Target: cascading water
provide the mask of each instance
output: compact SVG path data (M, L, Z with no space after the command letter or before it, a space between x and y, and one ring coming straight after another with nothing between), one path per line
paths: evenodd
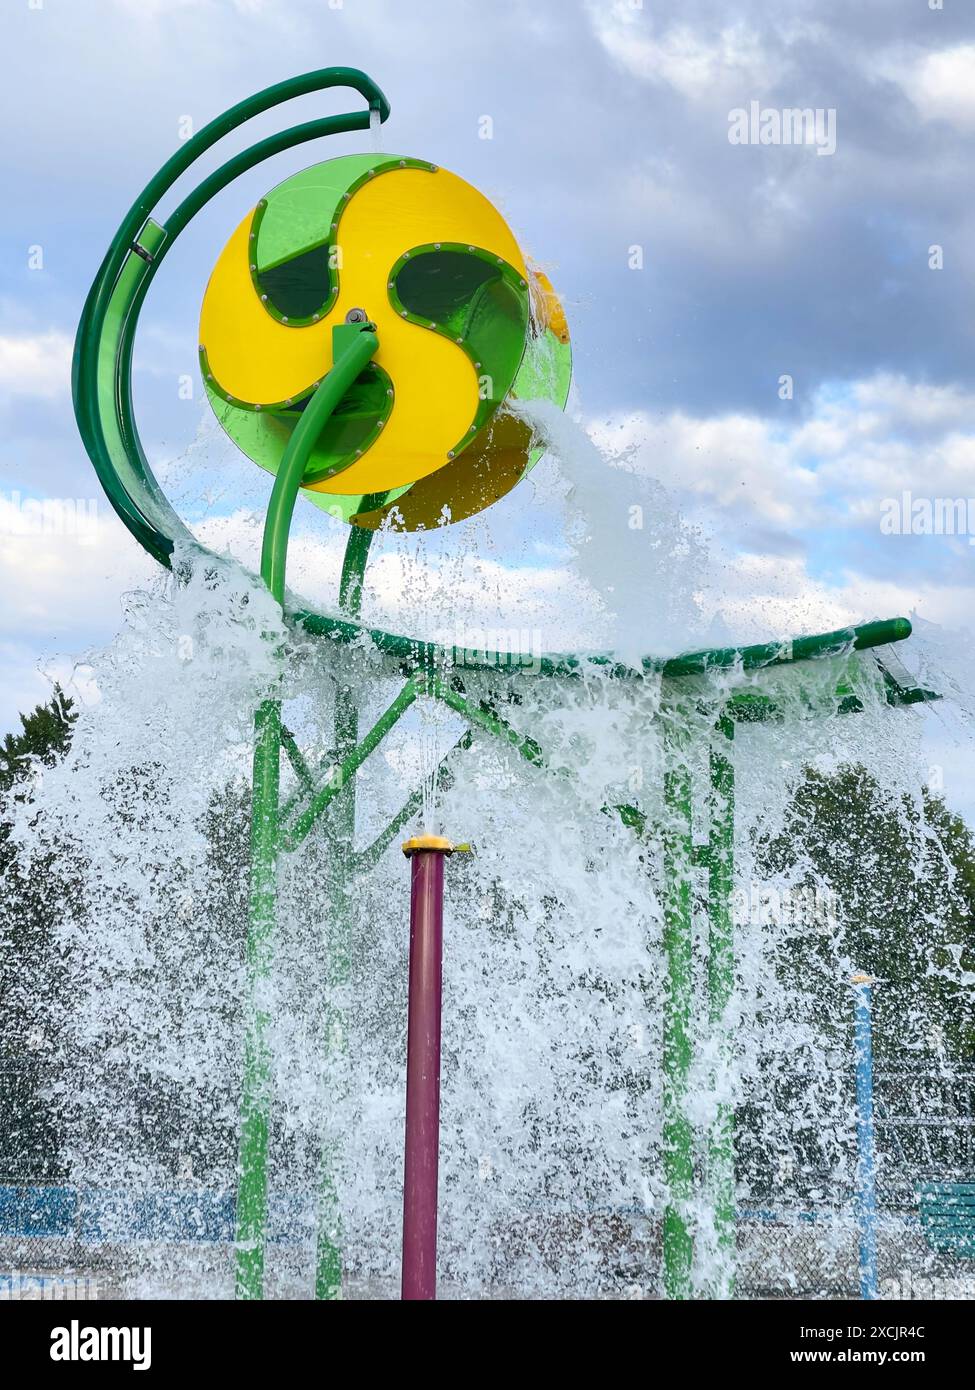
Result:
M459 1296L658 1296L662 1291L663 1138L662 1007L668 991L659 872L670 812L663 795L665 761L677 746L694 788L703 789L714 712L731 694L761 690L768 673L730 670L688 682L677 705L657 674L626 682L595 666L580 679L540 679L529 670L510 672L509 720L544 749L545 767L532 767L499 740L479 736L435 772L464 725L424 701L359 772L357 850L367 846L418 783L424 789L413 825L473 840L477 857L452 861L447 872L440 1253L441 1287ZM367 641L346 649L286 631L268 594L235 564L184 555L175 580L128 597L120 639L89 659L98 699L83 706L66 759L41 770L12 810L19 873L42 876L53 855L70 883L55 943L30 967L72 1186L98 1198L93 1243L109 1279L132 1294L229 1296L243 1028L242 957L247 913L250 756L254 707L282 680L285 721L312 764L330 765L335 687L357 690L362 730L391 700L397 683ZM825 778L853 765L867 770L875 798L914 849L907 876L919 883L941 851L924 802L917 718L890 708L870 654L826 659L775 672L777 719L738 727L734 750L737 784L735 986L720 1031L707 1016L708 947L701 878L694 873L692 1061L684 1108L694 1134L696 1185L686 1210L696 1240L692 1290L712 1293L728 1258L717 1229L703 1140L723 1105L736 1109L739 1293L757 1280L782 1288L822 1292L848 1277L854 1248L848 975L870 964L850 954L849 904L831 905L831 889L794 819L807 767ZM273 1091L269 1295L310 1297L314 1282L317 1194L323 1148L331 1157L347 1296L394 1295L398 1276L406 1003L408 876L397 839L338 886L334 827L327 825L281 862L279 918L268 995ZM635 650L683 649L702 622L706 556L655 487L604 463L577 429L552 430L543 409L528 410L563 463L578 580L598 593L597 622L612 610ZM951 936L951 876L944 864L904 978L888 983L887 1025L910 1048L928 1045L935 980L971 986L963 935ZM654 577L616 553L620 513L645 504L643 541ZM818 1221L767 1230L755 1213L773 1203L809 1209ZM475 631L477 613L456 614L458 586L447 584L445 606L425 621ZM469 695L491 695L490 674L463 667ZM611 808L637 803L647 828L638 835ZM835 712L839 684L859 697L859 713ZM144 1195L158 1196L158 1226L146 1225ZM600 468L599 517L585 483ZM653 591L650 631L634 630Z

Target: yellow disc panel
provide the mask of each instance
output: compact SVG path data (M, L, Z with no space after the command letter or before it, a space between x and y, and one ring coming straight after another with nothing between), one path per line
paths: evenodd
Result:
M253 213L239 226L216 264L202 304L200 340L214 382L234 402L267 409L308 394L332 366L331 331L352 308L363 309L376 326L380 345L375 360L395 384L393 406L380 434L363 454L340 473L312 487L317 491L344 494L382 493L422 478L443 467L472 430L479 403L478 371L463 347L402 315L389 300L391 267L414 246L458 242L500 258L527 279L528 273L516 242L499 212L472 186L444 169L394 168L358 185L339 212L331 239L337 249L338 296L318 323L294 325L282 322L265 307L255 289L251 271Z

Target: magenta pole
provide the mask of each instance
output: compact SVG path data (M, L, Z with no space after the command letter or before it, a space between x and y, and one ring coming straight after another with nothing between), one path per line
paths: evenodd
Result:
M454 849L450 841L434 836L420 836L402 846L412 863L411 900L402 1266L402 1300L432 1300L436 1298L442 978L444 857Z

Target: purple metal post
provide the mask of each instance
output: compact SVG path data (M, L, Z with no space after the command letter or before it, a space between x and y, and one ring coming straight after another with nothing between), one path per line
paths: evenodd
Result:
M433 1300L436 1296L441 1035L444 856L453 850L450 841L432 836L421 836L403 846L412 863L406 1101L402 1274L402 1300Z

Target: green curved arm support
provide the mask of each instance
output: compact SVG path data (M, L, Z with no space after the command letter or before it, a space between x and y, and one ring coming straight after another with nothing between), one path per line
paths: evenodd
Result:
M310 72L274 85L246 99L215 119L184 144L155 175L130 208L115 235L86 300L75 343L72 382L76 419L85 446L112 506L141 545L161 563L168 566L176 540L193 545L192 537L159 488L144 454L134 419L131 395L132 349L141 306L160 264L193 215L241 173L282 150L321 136L369 128L372 110L386 121L390 107L379 87L364 73L354 68L328 68ZM367 99L367 109L306 122L266 139L233 157L211 175L177 207L165 223L154 221L155 208L177 180L218 141L251 118L296 97L338 86L351 88Z

